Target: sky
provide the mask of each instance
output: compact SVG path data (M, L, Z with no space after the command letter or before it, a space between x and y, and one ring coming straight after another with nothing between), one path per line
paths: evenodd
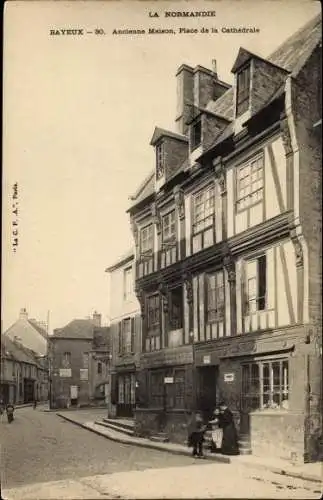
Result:
M181 64L200 65L211 68L212 59L216 59L219 78L232 84L231 70L240 46L264 57L268 55L291 34L320 12L320 3L315 1L274 0L270 1L175 1L170 2L122 1L64 2L7 2L5 12L4 37L4 114L2 270L2 326L4 330L18 319L20 308L25 307L31 317L45 321L50 310L49 331L63 326L73 319L89 317L96 310L101 313L104 325L109 321L109 276L104 270L133 246L127 210L129 199L143 179L154 167L154 152L149 143L156 126L175 131L176 95L176 70ZM152 35L114 35L113 30L146 29L150 27L176 30L181 27L189 29L217 28L219 33ZM164 11L216 11L216 17L194 18L165 18ZM104 30L105 34L65 35L50 35L50 30L75 28L87 31ZM221 27L259 27L260 34L222 34ZM18 247L13 248L13 230L18 227ZM18 220L12 212L12 205L18 201ZM17 182L17 198L13 200L13 186ZM158 18L149 17L149 12L159 14Z

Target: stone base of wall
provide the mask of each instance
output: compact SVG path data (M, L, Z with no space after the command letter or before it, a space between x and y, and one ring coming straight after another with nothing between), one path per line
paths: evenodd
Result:
M135 435L142 437L150 437L162 431L166 433L171 442L184 444L187 440L187 426L189 419L189 413L184 410L170 410L166 412L166 417L162 410L158 409L151 409L137 408L135 411Z
M285 459L298 463L304 463L304 438L305 434L304 423L304 414L300 413L273 411L264 411L262 412L255 412L250 414L250 420L251 444L252 454L259 456L273 457Z

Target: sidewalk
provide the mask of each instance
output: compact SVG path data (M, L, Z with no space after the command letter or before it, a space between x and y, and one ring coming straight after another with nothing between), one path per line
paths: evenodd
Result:
M253 455L244 455L229 457L221 455L206 453L207 459L220 463L240 465L251 467L255 469L265 469L278 474L323 484L323 463L319 463L294 465L282 459L257 457ZM55 413L60 417L108 439L125 444L155 449L161 451L175 454L186 455L190 456L191 452L187 446L175 443L165 443L153 442L146 438L141 438L133 436L129 436L111 429L109 429L94 423L93 418L89 421L90 412L87 413L83 411L77 412L61 412ZM97 419L98 415L93 415Z
M263 471L261 477L257 477L252 469L248 469L234 465L218 464L215 469L214 464L203 464L157 469L148 469L141 471L132 471L78 478L68 480L34 484L2 491L3 496L6 500L53 499L95 499L99 498L114 499L183 499L244 498L264 498L279 499L320 498L320 491L318 485L306 485L301 480L280 476L281 480L277 482L270 471Z

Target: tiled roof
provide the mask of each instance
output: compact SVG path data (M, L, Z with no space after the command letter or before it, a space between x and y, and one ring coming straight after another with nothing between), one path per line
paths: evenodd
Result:
M301 28L290 37L268 57L269 61L293 73L293 77L297 75L312 52L315 47L321 39L321 15L318 15Z
M35 328L40 335L47 340L47 333L45 329L40 325L38 324L36 320L30 319L28 319L29 324L34 328Z
M321 39L321 15L318 15L297 31L278 47L267 59L271 63L276 65L296 76L299 72ZM226 119L231 120L234 118L234 92L232 86L219 98L215 101L211 101L207 104L206 109ZM154 192L154 170L146 180L145 188L137 191L137 195L132 198L133 202L133 206L144 200ZM232 127L230 123L209 149L211 149L217 144L232 134ZM283 92L282 86L268 99L267 105L271 102Z
M21 344L20 342L11 340L7 335L3 335L1 341L1 353L4 357L8 356L19 362L23 362L31 364L38 365L36 354L32 351Z
M92 320L86 319L74 319L63 328L54 330L54 335L50 338L60 338L81 339L89 339L93 338L94 324Z

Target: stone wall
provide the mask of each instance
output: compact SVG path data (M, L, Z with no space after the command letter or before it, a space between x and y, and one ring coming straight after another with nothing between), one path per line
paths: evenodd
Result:
M251 441L252 453L255 455L280 458L300 462L304 461L304 414L298 413L272 411L264 411L260 412L255 412L250 414Z
M164 421L165 415L161 410L147 409L135 409L135 435L142 437L150 437L162 431L161 427ZM187 426L189 419L189 413L183 410L171 410L166 412L165 426L163 430L167 435L171 442L185 444L187 440Z

